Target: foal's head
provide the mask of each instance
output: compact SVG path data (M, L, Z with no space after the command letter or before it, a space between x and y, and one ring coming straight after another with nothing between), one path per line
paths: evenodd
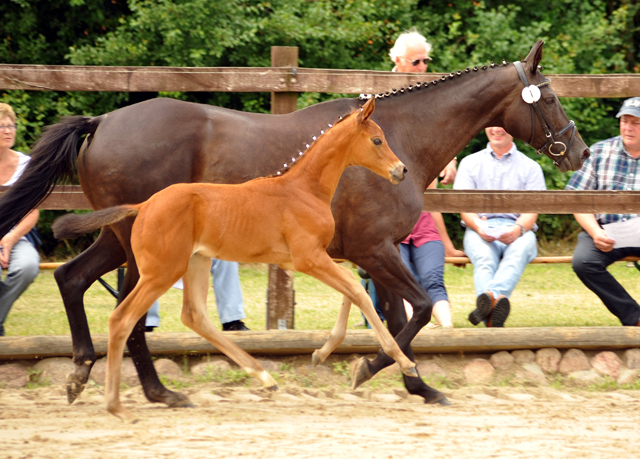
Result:
M370 117L375 108L375 99L371 98L353 118L356 126L352 134L353 137L351 142L348 161L349 165L357 165L366 167L382 177L387 179L396 184L404 180L407 170L403 163L399 160L390 148L381 129Z

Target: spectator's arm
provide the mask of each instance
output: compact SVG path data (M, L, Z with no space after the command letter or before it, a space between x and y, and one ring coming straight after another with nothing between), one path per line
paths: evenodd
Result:
M457 159L453 158L443 170L440 174L441 180L441 185L446 185L454 183L456 177L457 171Z

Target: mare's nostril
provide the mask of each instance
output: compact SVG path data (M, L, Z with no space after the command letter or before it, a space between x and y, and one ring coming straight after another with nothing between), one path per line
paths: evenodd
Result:
M590 150L587 148L588 149L584 150L583 155L582 155L584 160L585 160L590 157Z

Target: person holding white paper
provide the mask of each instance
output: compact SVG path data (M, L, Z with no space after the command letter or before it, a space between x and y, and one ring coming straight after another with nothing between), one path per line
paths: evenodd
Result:
M640 256L640 246L631 241L618 230L625 230L624 226L636 224L637 232L640 233L640 220L637 214L573 214L584 231L579 234L572 262L574 271L583 283L599 297L607 308L626 326L640 326L640 306L608 271L607 267L612 263L628 256ZM620 110L616 116L619 120L620 135L594 144L591 148L591 155L584 163L581 169L575 172L565 188L569 190L640 190L640 97L634 97L624 101ZM613 231L609 235L605 229L607 224L614 224Z
M474 281L476 297L476 309L469 314L469 320L474 326L484 321L487 327L503 327L510 312L510 297L526 267L537 256L537 240L535 235L537 214L491 214L461 213L462 223L466 228L463 243L465 252L474 266ZM485 129L489 142L486 149L468 156L461 161L454 184L454 189L499 190L545 190L546 186L542 170L539 164L517 150L512 137L502 127L489 127Z

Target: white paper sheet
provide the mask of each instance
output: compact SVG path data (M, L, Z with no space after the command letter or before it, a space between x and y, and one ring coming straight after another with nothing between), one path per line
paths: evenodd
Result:
M627 220L603 225L603 228L609 237L615 241L614 248L633 247L640 247L640 217Z
M184 280L180 279L173 285L173 288L179 289L183 290L183 281Z
M483 232L487 235L496 238L496 239L503 235L509 229L509 225L500 224L502 225L491 224L491 220L484 220L476 218L475 217L474 221Z

